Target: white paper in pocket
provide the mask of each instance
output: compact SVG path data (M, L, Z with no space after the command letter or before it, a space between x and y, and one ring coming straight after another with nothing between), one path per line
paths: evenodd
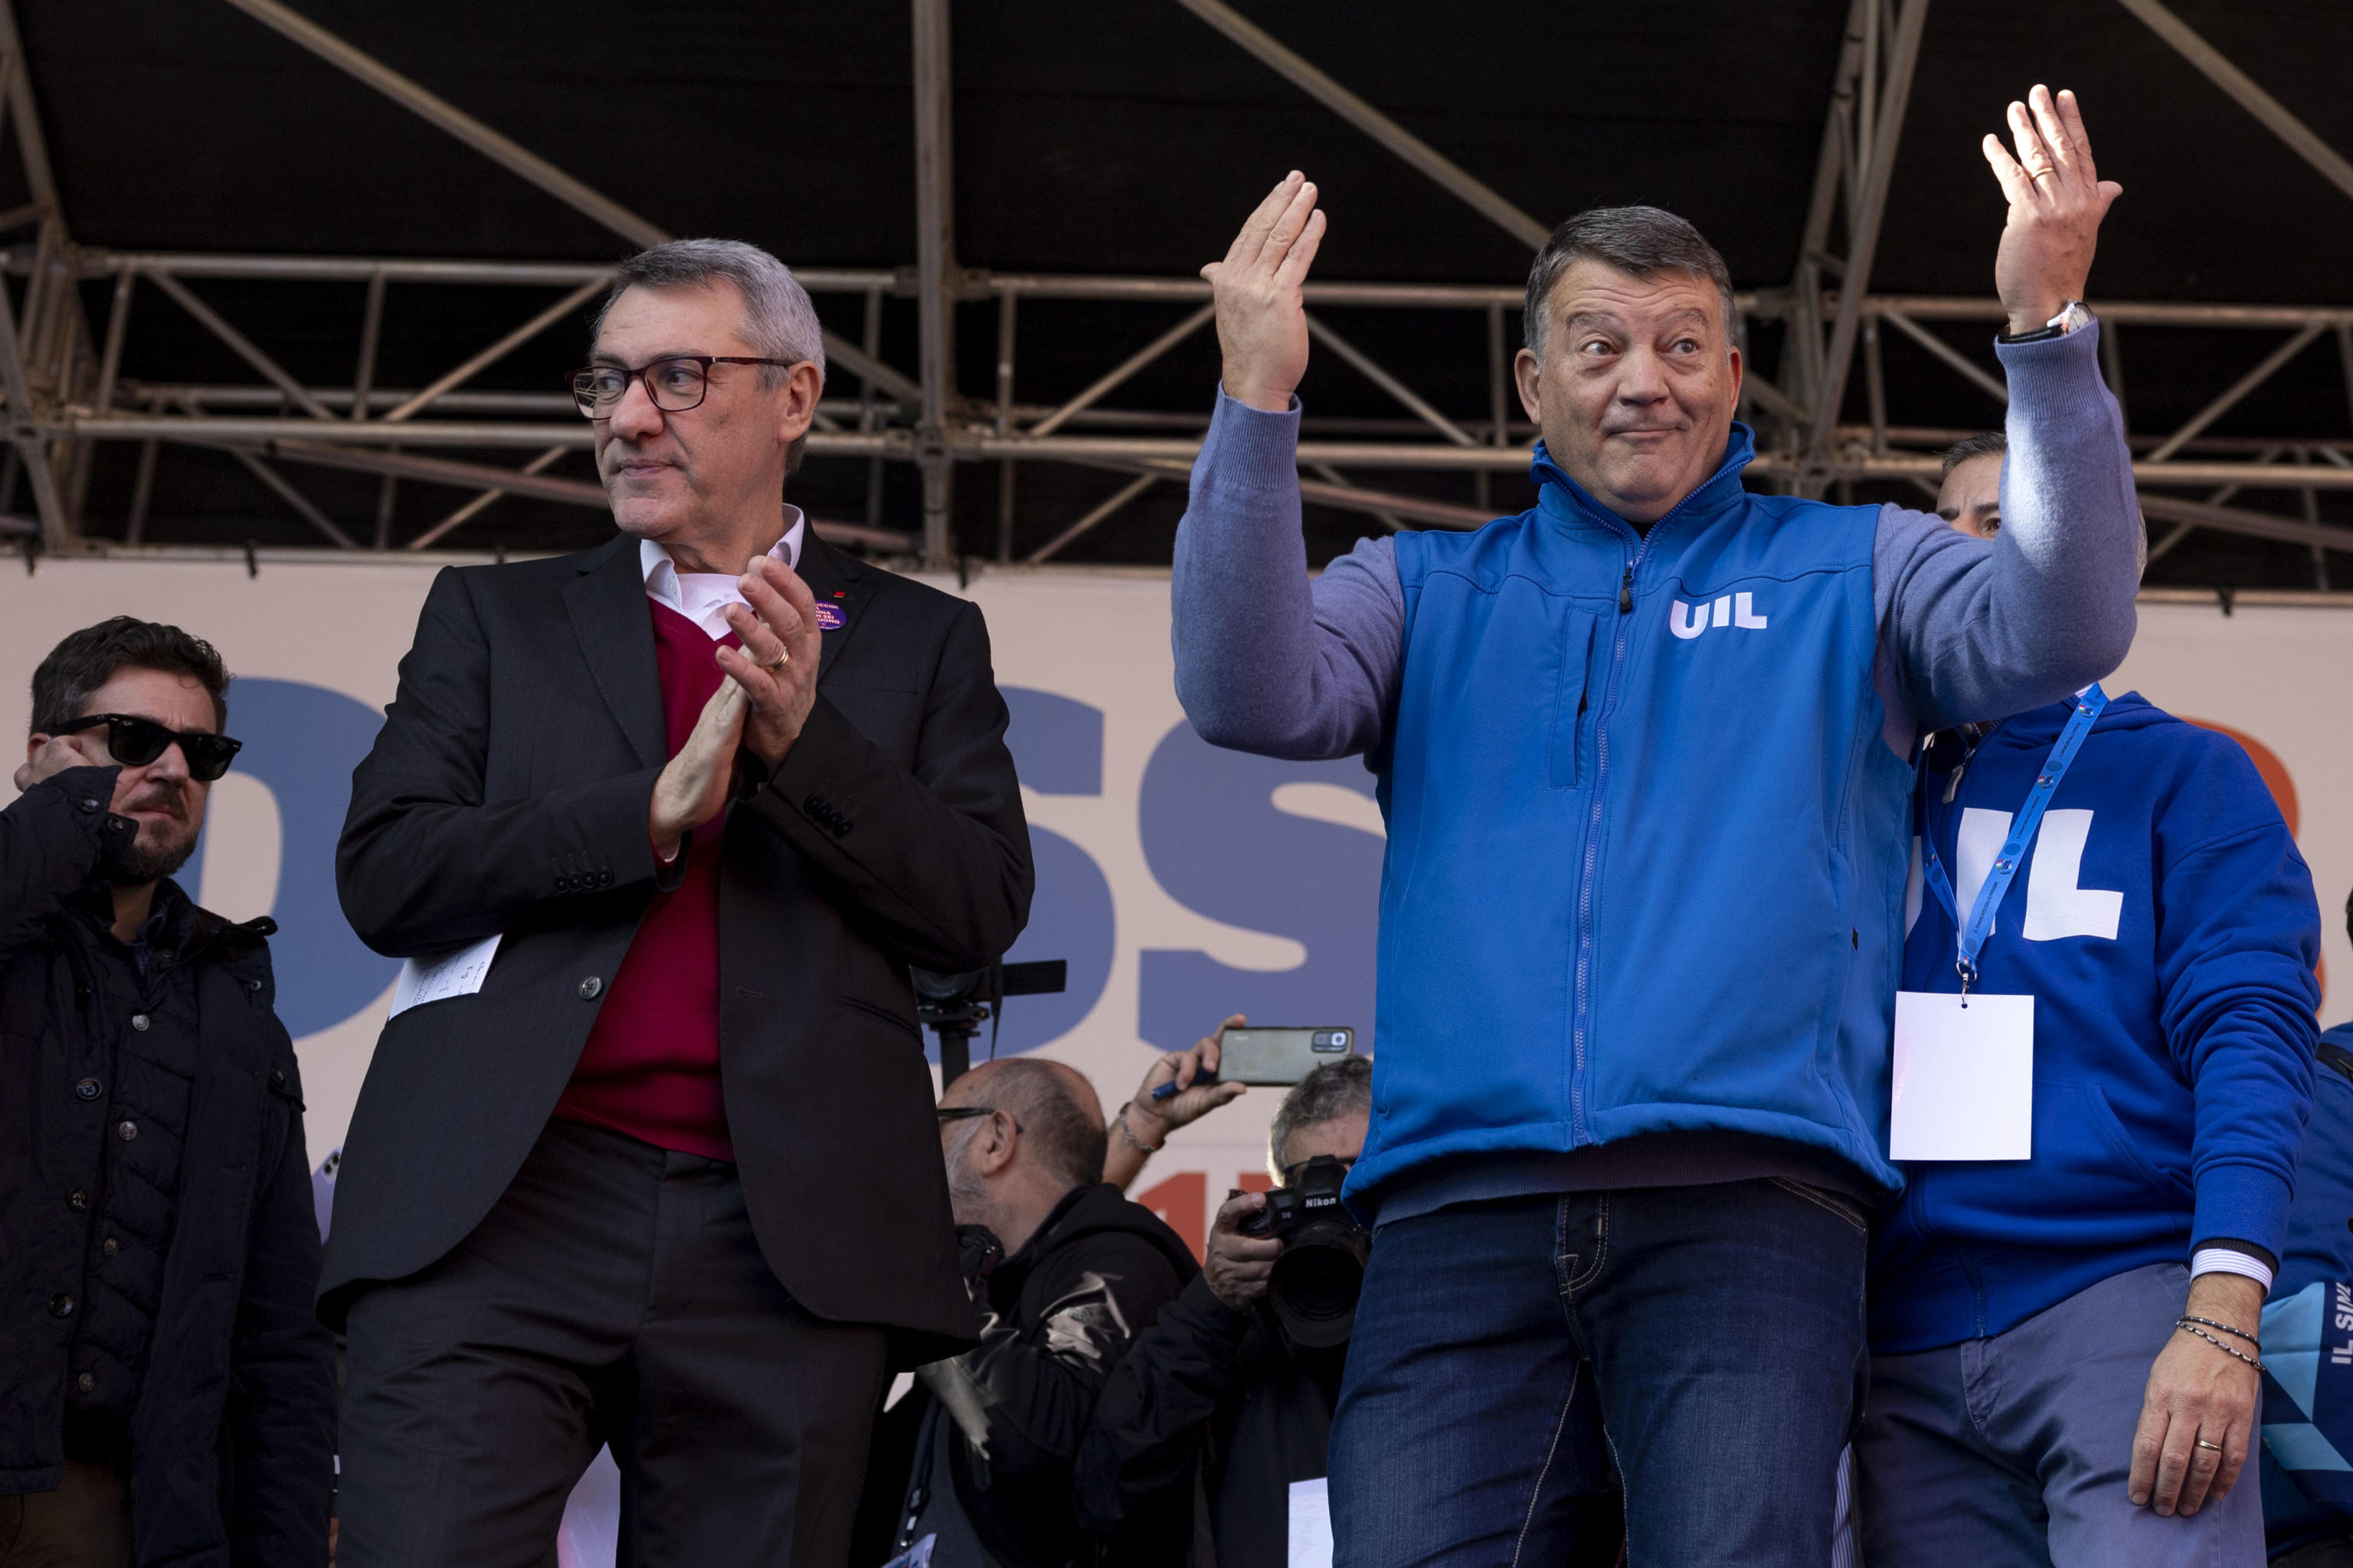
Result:
M2033 1066L2033 997L2026 995L1973 994L1965 1000L1957 994L1901 991L1896 997L1891 1123L1891 1158L1900 1160L1989 1160L2031 1159Z
M496 935L425 961L413 958L405 960L398 977L387 1017L396 1017L411 1007L480 991L501 938Z
M1331 1568L1334 1550L1327 1483L1324 1478L1291 1482L1288 1490L1288 1568Z

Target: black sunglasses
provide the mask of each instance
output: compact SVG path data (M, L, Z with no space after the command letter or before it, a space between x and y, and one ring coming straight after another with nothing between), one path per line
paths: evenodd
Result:
M64 733L78 733L102 723L108 726L108 752L116 762L132 767L142 767L156 761L172 744L179 744L192 779L206 783L219 779L227 771L243 743L224 735L206 732L175 732L152 719L115 713L82 715Z

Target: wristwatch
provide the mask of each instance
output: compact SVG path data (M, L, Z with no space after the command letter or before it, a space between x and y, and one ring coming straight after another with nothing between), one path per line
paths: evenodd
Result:
M2091 323L2094 318L2081 301L2069 301L2064 302L2061 311L2040 330L2014 335L2005 332L1998 338L2000 343L2012 344L2036 342L2067 335Z

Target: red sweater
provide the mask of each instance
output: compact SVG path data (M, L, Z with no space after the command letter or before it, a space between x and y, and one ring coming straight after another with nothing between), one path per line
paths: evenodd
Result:
M677 889L655 895L615 976L554 1117L613 1129L659 1147L733 1162L720 1072L718 898L723 812L691 835L686 872ZM703 706L725 678L713 659L714 642L699 626L649 599L669 755L680 752ZM731 632L725 644L741 647Z

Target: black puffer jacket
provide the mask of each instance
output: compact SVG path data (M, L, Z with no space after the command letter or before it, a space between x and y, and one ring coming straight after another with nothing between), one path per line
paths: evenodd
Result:
M319 1263L294 1051L274 1012L266 921L236 927L197 908L166 880L137 953L112 937L110 874L135 831L106 810L118 769L89 768L56 774L0 811L0 1494L54 1489L67 1457L127 1463L136 1555L142 1568L316 1568L324 1561L332 1453L332 1342L311 1311Z

